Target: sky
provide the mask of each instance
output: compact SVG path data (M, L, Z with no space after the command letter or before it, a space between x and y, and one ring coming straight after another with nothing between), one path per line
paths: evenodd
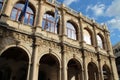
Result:
M100 24L106 24L110 32L110 37L112 44L113 45L118 44L116 43L120 42L120 0L56 0L59 2L63 3L67 6L68 6L73 9L77 11L82 13L84 15L91 19L93 19Z

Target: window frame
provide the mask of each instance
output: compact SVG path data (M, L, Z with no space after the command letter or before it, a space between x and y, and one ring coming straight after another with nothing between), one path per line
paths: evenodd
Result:
M91 32L89 31L91 30L89 30L85 28L84 28L84 32L85 31L89 34L87 34L88 35L90 35L86 37L89 37L89 42L86 40L84 36L86 36L86 35L86 34L87 33L83 32L84 37L83 35L83 40L84 40L86 44L91 45L93 45L92 36Z
M103 50L104 48L104 43L103 45L104 40L103 42L103 37L99 34L97 34L97 43L98 47L102 48ZM98 36L99 38L101 40L98 40Z
M68 21L66 22L66 34L68 38L73 39L73 40L77 40L77 31L76 31L76 26L72 22ZM68 24L71 26L72 28L69 27ZM72 29L73 28L73 29ZM70 32L70 33L69 33Z
M54 20L55 19L52 14L50 14L46 12L43 16L42 23L42 29L49 32L56 34L58 34L58 28L59 30L58 26L55 26L59 23L55 23ZM50 16L53 20L53 21L48 17L46 16ZM45 25L48 24L47 26ZM44 16L45 16L45 17L44 18ZM44 21L44 22L43 23L43 21Z
M35 17L33 9L29 6L26 8L29 8L32 12L32 13L28 11L27 10L24 17L23 17L21 22L25 24L33 26L34 24L34 17ZM11 12L11 16L10 16L12 20L17 21L18 21L18 19L21 13L22 9L23 8L17 7L16 6L16 5L20 5L24 7L25 4L20 2L18 3L16 3L13 8ZM30 17L33 16L32 19L32 24L30 21ZM16 10L15 15L13 15L13 11ZM28 15L27 19L26 16L26 15ZM25 21L26 18L26 23ZM16 17L13 17L14 16Z

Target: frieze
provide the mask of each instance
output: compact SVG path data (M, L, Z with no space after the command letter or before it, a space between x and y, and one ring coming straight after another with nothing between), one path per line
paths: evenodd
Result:
M98 58L97 57L96 53L85 51L85 56L88 57L93 57L96 58L94 57Z
M54 42L45 40L43 40L42 39L38 41L38 44L40 44L40 46L48 47L51 48L60 49L60 45L59 47L58 44Z
M32 43L32 38L31 38L27 35L19 33L15 33L14 31L13 36L15 39L16 40L29 43Z
M80 53L79 49L78 48L68 47L70 46L65 46L65 51L70 52L76 53Z

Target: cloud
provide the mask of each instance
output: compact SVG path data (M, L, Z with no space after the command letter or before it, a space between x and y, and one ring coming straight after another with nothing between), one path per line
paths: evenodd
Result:
M105 9L105 5L103 4L98 4L94 5L88 5L86 11L87 13L90 9L92 11L95 16L99 16L103 15Z
M115 18L113 19L112 19L108 21L107 22L108 26L112 28L110 29L118 29L120 32L120 19Z
M120 18L120 0L114 0L110 6L108 8L106 12L107 15L110 16L119 16Z
M68 6L72 4L71 3L79 1L80 0L64 0L63 3Z
M120 32L120 3L119 5L120 1L120 0L114 0L110 6L108 8L105 13L107 15L105 16L114 17L112 19L107 21L107 24L113 29L118 29Z

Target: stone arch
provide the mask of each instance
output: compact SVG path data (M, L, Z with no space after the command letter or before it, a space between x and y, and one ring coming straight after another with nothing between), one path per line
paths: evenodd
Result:
M39 62L42 57L43 56L49 54L50 54L55 56L59 62L60 68L61 66L61 59L59 55L57 53L53 52L50 53L49 51L46 51L42 52L38 57L38 61L37 62L39 65Z
M31 0L30 2L29 0L29 5L27 6L30 6L34 12L35 14L36 12L35 4L33 4ZM18 3L23 3L24 5L25 1L23 0L17 0L19 1L14 1L14 2L13 6L14 5Z
M13 79L17 80L15 79L20 80L26 80L27 78L28 70L29 66L28 68L29 64L29 57L27 52L23 49L19 47L13 46L15 47L10 47L3 51L5 52L1 53L0 58L0 72L1 71L4 73L6 73L7 72L5 69L3 72L1 69L2 69L2 68L7 66L10 70L9 72L8 70L9 74L9 77L7 80L12 80L10 79L14 80ZM3 80L4 80L4 76L5 77L8 77L8 75L6 74L3 74L2 79L3 77ZM14 67L15 66L17 67Z
M73 20L67 20L67 22L69 22L74 26L77 31L78 29L78 24Z
M30 61L31 59L31 54L29 50L25 47L21 45L16 45L18 46L14 45L11 45L7 46L0 51L0 55L2 55L3 52L12 47L17 47L23 49L27 54L29 58Z
M102 68L103 76L104 80L112 80L112 78L110 77L112 77L110 69L107 64L104 64Z
M98 74L98 68L96 64L92 62L89 62L87 67L88 71L88 80L99 80L99 74L98 76L99 72Z
M60 65L59 61L55 55L51 54L45 54L40 58L39 65L40 63L39 68L40 66L39 71L39 75L38 80L49 80L47 79L54 80L59 80L60 74Z
M77 59L73 58L72 59L71 58L67 64L68 70L67 75L68 73L68 80L82 80L83 79L82 74L82 67L80 63Z

